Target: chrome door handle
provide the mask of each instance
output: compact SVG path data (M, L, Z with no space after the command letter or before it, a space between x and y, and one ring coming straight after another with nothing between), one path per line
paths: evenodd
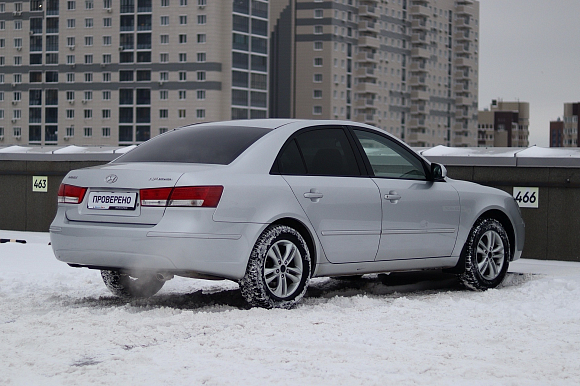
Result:
M390 191L389 193L384 195L384 198L392 203L396 203L401 199L401 195L399 194L395 191Z
M319 199L323 197L323 195L322 193L312 192L306 192L308 193L304 193L304 197L310 199Z

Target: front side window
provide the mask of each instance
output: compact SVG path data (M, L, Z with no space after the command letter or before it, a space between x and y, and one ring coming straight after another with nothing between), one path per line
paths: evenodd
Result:
M360 143L366 155L376 177L407 179L426 180L427 178L423 162L403 146L388 138L372 132L354 129L354 132Z

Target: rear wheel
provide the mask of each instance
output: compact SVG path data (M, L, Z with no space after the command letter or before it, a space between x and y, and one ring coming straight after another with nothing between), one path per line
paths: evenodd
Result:
M250 305L267 308L289 308L296 304L303 296L307 288L310 276L310 257L309 250L305 241L299 232L292 228L284 225L273 225L266 229L255 244L250 257L245 275L239 282L242 295Z
M141 274L138 276L133 276L119 271L109 270L102 270L101 273L102 278L106 286L114 295L125 298L143 298L152 296L158 292L164 285L165 281L160 280L153 274Z
M510 247L508 235L500 222L494 219L485 219L478 222L471 231L467 242L463 251L465 259L465 272L459 276L464 286L473 290L484 290L498 286L504 279L508 269L510 258Z

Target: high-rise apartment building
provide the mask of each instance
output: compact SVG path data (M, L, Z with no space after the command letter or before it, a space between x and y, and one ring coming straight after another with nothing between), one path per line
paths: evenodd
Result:
M492 100L490 108L478 113L478 147L529 147L529 103L517 101L513 102L506 102L499 100Z
M563 120L559 120L550 122L550 147L576 147L580 146L578 139L578 118L580 114L580 102L573 103L564 103L564 113Z
M139 143L169 129L197 122L241 118L268 117L268 0L52 0L0 1L0 144L30 144L125 145Z
M280 0L271 5L272 49L270 116L323 119L350 119L375 125L403 139L413 146L477 146L478 53L479 1L465 0Z

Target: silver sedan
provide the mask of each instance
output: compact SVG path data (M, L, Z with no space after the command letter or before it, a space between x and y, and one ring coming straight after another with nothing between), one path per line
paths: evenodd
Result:
M84 267L100 270L106 286L116 295L127 297L152 296L173 276L212 279L229 279L239 283L242 294L252 306L290 308L302 298L312 277L361 275L371 273L427 269L446 269L457 274L464 285L470 289L483 290L498 286L504 279L510 261L520 258L524 243L524 226L518 206L510 195L500 190L448 178L444 166L427 161L398 139L372 126L346 121L322 121L270 119L207 123L180 128L153 138L106 165L71 171L64 179L58 193L58 212L50 228L52 247L57 258L73 267Z

